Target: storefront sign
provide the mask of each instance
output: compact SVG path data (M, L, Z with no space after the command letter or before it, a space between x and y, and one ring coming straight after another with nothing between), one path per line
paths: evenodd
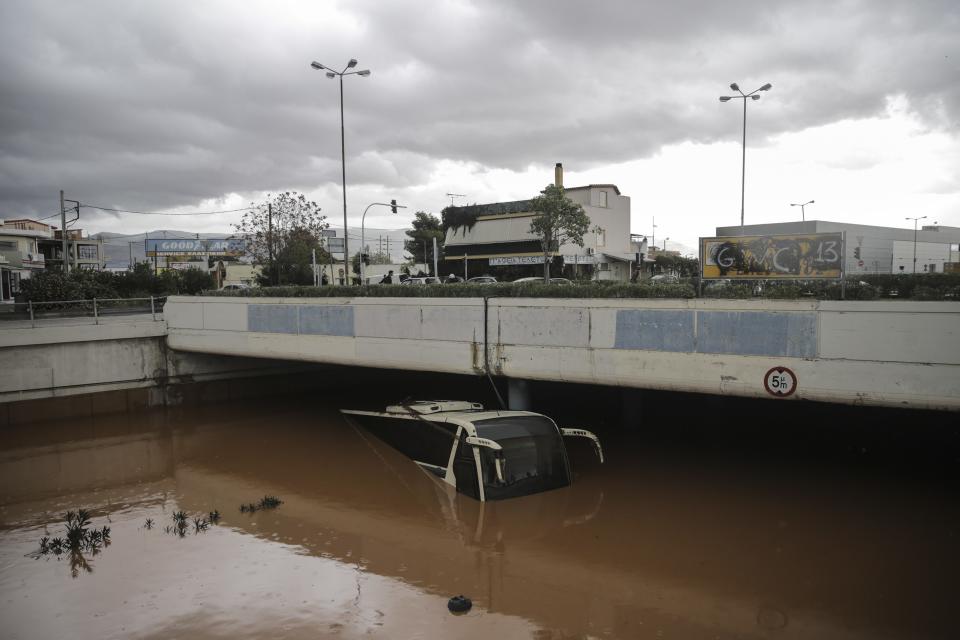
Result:
M564 255L564 266L573 265L591 265L595 263L595 255Z
M511 256L495 257L489 258L489 266L525 265L542 265L544 262L544 256L540 255L538 256Z

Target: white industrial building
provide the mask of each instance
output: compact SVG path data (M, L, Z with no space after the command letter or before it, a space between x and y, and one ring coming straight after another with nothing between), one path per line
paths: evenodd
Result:
M960 228L937 225L925 225L915 233L913 229L908 229L813 220L811 221L717 227L716 235L720 237L736 236L829 233L844 232L846 251L845 268L847 274L914 273L914 251L916 251L916 273L941 273L960 263Z

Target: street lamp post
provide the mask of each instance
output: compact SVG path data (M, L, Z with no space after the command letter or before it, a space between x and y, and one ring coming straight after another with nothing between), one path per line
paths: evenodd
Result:
M390 207L393 213L397 213L397 210L402 208L404 209L408 207L402 205L398 205L394 199L389 203L380 203L378 202L372 203L366 207L362 216L361 223L361 246L359 254L360 258L360 280L362 285L366 285L365 276L365 271L364 267L363 254L365 247L365 217L370 208L374 206L383 206Z
M805 221L805 206L815 203L814 199L809 201L805 203L799 204L790 203L791 207L795 206L799 206L801 207L802 217L802 221Z
M349 283L349 265L347 211L347 206L345 172L345 144L344 121L343 80L344 75L356 75L365 77L370 75L370 70L351 71L357 64L357 59L350 59L345 68L340 71L336 71L315 61L311 62L311 67L316 70L325 70L327 78L339 77L340 93L341 144L342 176L343 207L344 219L344 260L345 280Z
M917 224L918 220L927 218L927 216L921 216L919 217L907 217L904 219L914 221L914 231L913 254L913 273L916 274L917 252Z
M731 83L730 88L740 94L735 96L719 96L720 102L726 102L732 99L743 99L743 129L742 174L741 197L741 235L743 235L744 217L745 181L745 153L746 131L746 111L747 99L758 100L760 99L759 91L767 91L772 88L772 84L768 83L757 89L745 95L740 89L737 83Z

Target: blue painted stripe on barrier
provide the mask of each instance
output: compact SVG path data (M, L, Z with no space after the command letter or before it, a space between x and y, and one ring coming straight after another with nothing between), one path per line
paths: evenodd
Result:
M248 307L248 330L252 332L298 334L298 320L297 305L251 304Z
M694 310L618 310L616 318L615 348L679 352L693 352L695 348L694 323Z
M740 311L725 312L721 311L700 311L698 317L697 351L704 353L798 357L816 357L817 325L815 313L754 312Z
M301 334L310 335L354 336L354 307L345 305L300 305L299 310L300 315L299 328Z

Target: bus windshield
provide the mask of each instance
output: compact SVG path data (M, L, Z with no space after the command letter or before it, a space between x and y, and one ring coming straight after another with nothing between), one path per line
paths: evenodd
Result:
M482 420L475 423L478 436L496 441L502 448L501 453L485 448L480 450L481 472L486 500L493 500L526 495L570 485L570 472L562 438L554 423L544 416L518 416ZM499 454L504 478L502 483L498 478L494 461Z

